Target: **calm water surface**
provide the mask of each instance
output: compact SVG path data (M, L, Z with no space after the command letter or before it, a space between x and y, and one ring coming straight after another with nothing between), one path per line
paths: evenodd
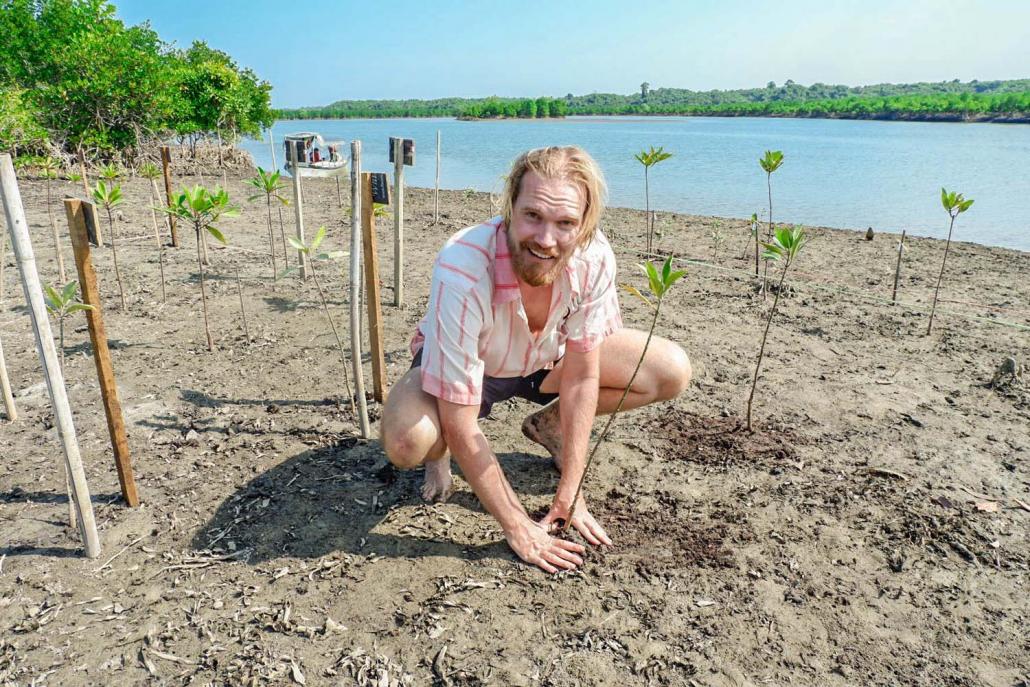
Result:
M386 158L389 135L416 139L416 166L406 168L406 184L427 187L434 186L436 131L442 131L441 187L498 191L512 158L528 148L557 144L577 144L587 149L601 164L608 178L611 205L643 208L643 169L632 155L650 146L663 146L675 156L651 169L651 205L660 210L742 218L767 212L766 178L757 161L765 149L782 149L786 162L773 176L774 220L834 227L881 230L944 238L949 220L938 199L942 185L976 200L971 209L957 220L955 239L1030 251L1030 125L927 123L755 118L625 118L577 117L564 120L463 122L450 119L312 120L278 121L273 128L278 163L282 164L282 136L296 131L317 131L330 140L362 139L364 171L393 171ZM268 141L244 141L242 145L262 167L272 166Z

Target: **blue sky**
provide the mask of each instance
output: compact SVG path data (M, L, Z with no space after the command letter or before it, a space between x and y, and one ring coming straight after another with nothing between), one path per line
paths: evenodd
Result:
M297 0L289 3L267 0L115 0L120 18L132 25L148 20L162 38L184 48L197 38L225 51L273 85L273 106L323 105L338 99L564 95L594 92L633 93L644 80L654 87L705 89L754 87L790 79L806 85L817 81L853 85L887 82L1030 78L1030 0L781 0L777 3L757 0L636 0L524 0L517 2L438 0L386 0L355 2L348 0Z

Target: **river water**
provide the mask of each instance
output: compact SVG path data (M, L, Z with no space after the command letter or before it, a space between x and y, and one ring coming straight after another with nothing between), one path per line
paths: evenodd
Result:
M940 188L960 191L976 203L956 221L954 239L1030 251L1030 125L931 123L755 118L573 117L562 120L511 120L464 122L451 119L283 120L273 125L277 161L282 165L282 136L296 131L316 131L328 140L363 140L363 171L393 171L387 160L389 135L415 139L416 165L405 169L405 183L430 188L434 186L436 133L442 133L441 188L498 191L513 156L528 148L557 144L577 144L588 150L600 163L608 179L611 205L640 208L644 207L644 174L633 154L652 146L662 146L674 156L650 169L651 206L658 210L741 218L767 213L766 175L757 162L765 149L782 149L786 161L772 177L774 220L843 228L879 230L943 238L947 235L948 217L940 203ZM263 168L272 167L268 140L241 142Z

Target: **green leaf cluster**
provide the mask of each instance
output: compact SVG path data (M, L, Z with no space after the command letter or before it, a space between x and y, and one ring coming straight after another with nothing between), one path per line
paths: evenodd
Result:
M802 227L796 225L792 227L779 227L775 231L772 241L768 243L763 242L763 259L773 261L784 259L788 267L801 251L808 241L808 237L806 236Z
M784 158L782 151L777 150L775 151L766 150L762 158L759 159L760 166L767 174L771 174L777 170L782 165Z
M656 268L654 264L648 261L637 266L643 272L647 279L650 292L658 302L653 301L642 293L634 286L627 284L622 284L623 288L640 299L650 307L656 309L671 287L686 274L685 270L672 270L673 256L669 255L665 261L661 269Z
M326 228L323 224L318 229L313 239L307 244L292 236L288 237L289 243L297 250L317 259L325 261L335 260L349 255L349 252L343 251L334 251L317 253L319 247L325 237L327 232Z
M248 197L248 201L252 202L259 199L266 198L278 200L284 205L289 205L288 199L283 197L280 193L286 185L280 183L280 171L268 172L259 166L257 175L245 181L260 192Z
M74 280L69 282L59 291L49 284L45 285L44 301L49 312L55 316L62 319L67 315L75 312L94 309L92 305L84 304L78 300L78 282Z
M212 191L200 185L184 188L174 197L170 206L154 208L191 224L199 237L201 231L206 231L221 243L227 244L226 236L214 225L222 218L239 216L239 208L230 205L228 193L220 187Z
M123 202L123 195L119 184L114 184L108 185L103 180L99 180L92 193L92 197L95 202L109 210Z
M955 217L969 209L974 202L973 199L965 199L962 193L952 192L948 192L942 186L941 193L941 199L944 209L948 212L951 217Z
M649 168L663 161L672 157L672 154L664 151L664 147L659 145L658 149L651 145L648 150L635 154L634 158L646 168Z

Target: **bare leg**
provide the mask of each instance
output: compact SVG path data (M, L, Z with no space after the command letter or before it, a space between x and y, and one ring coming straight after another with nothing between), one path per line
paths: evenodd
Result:
M621 409L628 410L675 397L684 390L690 381L691 369L688 357L679 345L660 337L653 337L645 358ZM647 337L646 332L632 329L621 329L611 335L602 343L599 393L597 414L612 413L620 401L642 351ZM523 424L523 432L528 438L544 447L554 460L557 470L561 470L560 404L556 400L527 417ZM561 360L540 385L543 393L556 393L559 389L563 365Z

